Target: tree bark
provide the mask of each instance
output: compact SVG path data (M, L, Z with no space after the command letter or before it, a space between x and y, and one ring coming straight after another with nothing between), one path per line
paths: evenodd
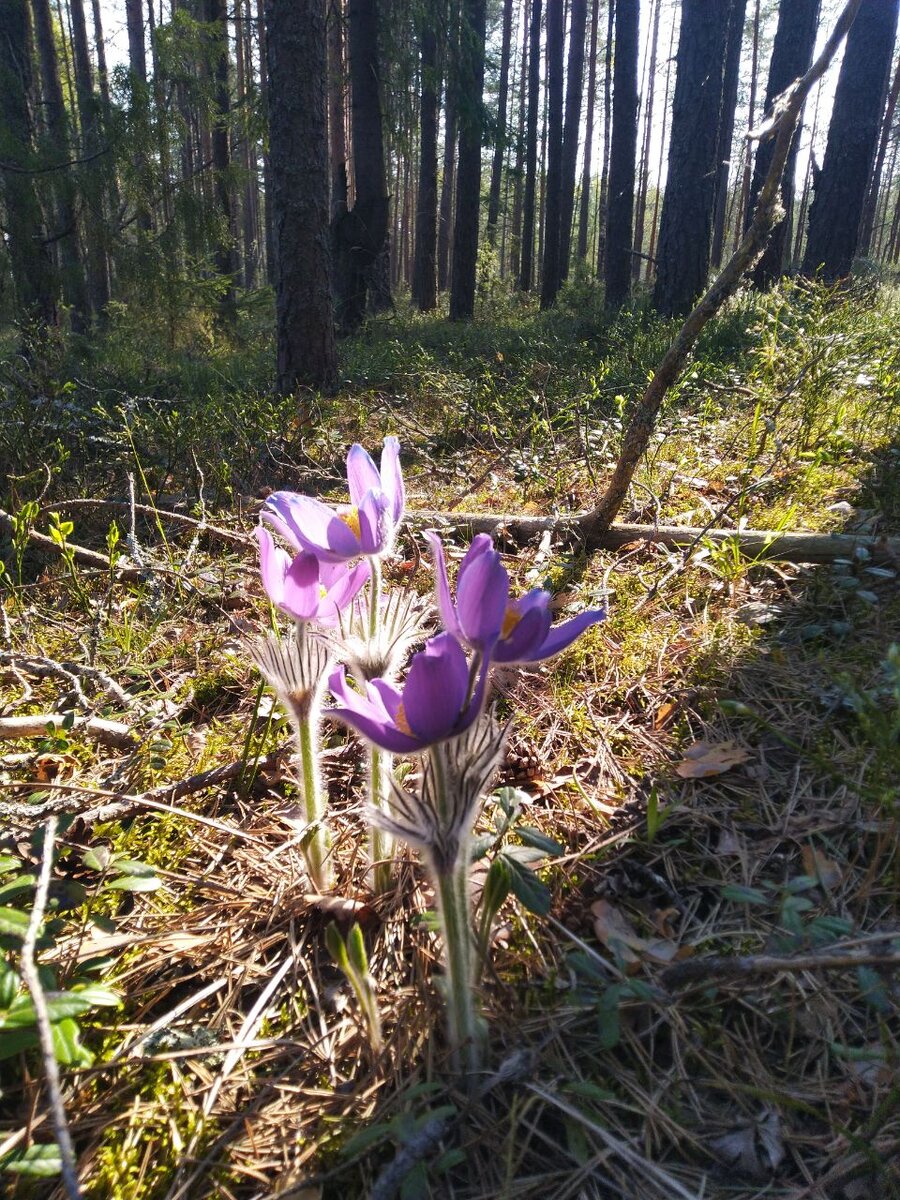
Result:
M57 283L48 249L43 217L30 169L35 165L31 121L33 80L27 0L6 0L0 7L0 166L0 185L5 213L6 241L17 302L25 323L52 326L57 322Z
M900 61L898 61L882 121L878 149L869 187L861 225L859 253L864 256L870 255L876 212L878 205L884 164L893 124L893 120L900 92Z
M632 279L635 283L640 279L647 201L649 189L650 156L657 62L659 30L661 10L661 0L656 0L653 14L644 108L644 131L640 162L639 179L634 226L634 253L632 267Z
M770 113L776 100L796 79L807 71L812 60L821 0L782 0L773 48L765 99L765 112ZM795 189L795 167L799 144L799 132L792 145L782 183L781 203L786 217L775 229L763 255L752 274L753 285L761 289L771 286L782 275L788 238L788 216L792 211ZM756 155L746 217L748 223L772 156L773 144L770 139L759 143Z
M801 273L810 278L818 272L824 281L834 281L848 275L858 248L861 216L876 150L897 25L900 0L863 0L848 39L837 85L824 162L810 210L808 240Z
M437 303L436 255L437 215L437 193L439 90L437 37L432 21L428 17L422 21L421 36L421 79L419 176L415 220L415 244L412 286L412 298L419 310L424 312L433 310Z
M389 225L389 208L382 124L378 38L378 0L348 0L348 39L352 112L351 133L354 192L353 209L337 213L333 223L339 326L345 334L358 329L364 321L373 270L386 244Z
M328 113L332 218L346 207L348 201L347 156L345 120L344 18L342 0L330 0L327 12L328 96Z
M637 86L638 64L639 0L617 0L615 19L615 55L612 131L610 154L609 187L605 277L605 300L608 307L616 309L626 303L629 295L632 271L631 253L633 244L633 213L637 138L638 92Z
M512 31L512 0L504 0L497 116L495 127L495 140L490 183L486 232L489 243L494 246L496 238L496 228L499 214L502 174L507 138L507 112Z
M589 52L586 127L581 186L579 220L577 246L577 257L582 262L586 259L588 251L588 238L592 181L591 172L594 135L594 122L597 52L599 15L599 0L592 0L590 45Z
M328 201L328 153L325 96L326 63L325 0L266 0L266 41L270 84L269 134L272 190L267 199L272 208L276 286L277 382L279 393L292 396L302 385L330 389L338 382L330 272Z
M49 144L56 168L54 174L57 228L54 233L58 250L63 296L71 311L72 330L79 334L87 328L89 313L77 226L74 182L70 167L66 166L72 156L69 126L60 77L49 0L33 0L36 37L41 76L43 105Z
M274 189L271 178L270 153L267 140L264 139L262 155L263 169L263 222L265 247L266 279L274 287L276 280L274 238L274 224L270 200ZM264 0L256 0L257 24L259 32L259 46L260 98L263 117L267 129L269 124L269 89L267 29L264 13Z
M671 315L687 312L705 287L709 270L719 124L730 3L709 4L702 0L683 0L681 32L679 37L667 184L663 203L657 256L658 266L653 306L662 314Z
M538 129L540 109L540 77L542 0L531 0L528 71L528 102L526 123L525 172L519 282L520 290L527 292L531 290L533 278Z
M731 152L738 92L741 52L746 12L746 0L732 0L729 21L718 136L711 262L717 268L721 265L724 248Z
M486 13L485 0L463 0L460 45L459 83L460 127L456 188L456 215L452 253L452 271L450 305L450 318L454 320L471 319L474 314L479 223L483 118L484 60Z
M571 0L569 46L566 88L566 102L563 141L559 252L559 271L561 284L565 282L568 277L575 198L575 185L584 80L584 65L587 10L587 0Z
M527 80L529 57L529 7L528 0L523 0L522 15L522 40L519 78L518 121L514 175L514 185L509 272L517 287L520 283L525 151L525 130L527 99Z
M615 16L616 0L607 0L607 37L604 58L604 121L603 144L598 199L597 275L604 277L606 262L606 242L609 178L609 169L612 117L613 48L614 40Z
M547 161L543 223L544 236L540 306L543 311L554 303L560 287L560 247L562 188L563 92L564 10L563 0L547 0L547 93L548 113L546 129L547 139Z
M234 278L236 270L230 173L231 160L230 145L230 120L229 59L225 0L204 0L204 18L207 25L210 42L214 49L214 93L212 139L212 162L216 202L220 218L220 231L215 248L216 271L223 278L223 289L219 305L220 315L226 323L233 324L236 317Z

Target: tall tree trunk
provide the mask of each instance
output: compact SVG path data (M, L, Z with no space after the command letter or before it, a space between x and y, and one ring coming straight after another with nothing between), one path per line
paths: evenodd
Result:
M534 248L538 129L540 110L540 77L542 0L531 0L528 71L528 99L526 125L525 174L520 260L519 288L523 291L530 291L533 283L533 264Z
M522 39L519 81L518 120L514 175L515 179L513 203L510 258L509 272L518 287L520 280L522 240L522 212L524 185L525 145L525 126L527 102L527 80L529 59L528 52L530 27L528 18L529 12L529 0L523 0L522 11Z
M615 10L616 0L607 0L607 37L604 58L604 112L603 145L598 197L597 275L604 277L606 261L606 241L610 151L612 120L613 42L614 44Z
M351 122L354 200L352 209L339 215L334 223L339 326L346 333L360 327L366 315L367 295L374 282L373 271L384 272L377 265L387 242L389 223L389 205L382 123L378 42L378 0L348 0L348 31L352 116ZM373 291L384 286L382 281Z
M638 106L638 56L639 0L617 0L615 19L615 54L612 132L610 158L605 287L605 299L608 307L617 309L628 300L631 280L631 257L633 242L633 216Z
M665 157L667 116L669 107L676 21L672 20L666 66L666 75L663 106L663 118L659 144L653 210L650 227L650 235L648 247L648 262L647 279L651 279L651 275L655 270L655 252L658 230L658 221L662 187L662 180Z
M499 213L503 165L506 146L507 112L512 31L512 0L504 0L497 116L495 127L495 140L490 183L486 233L489 243L494 246L496 238L496 229Z
M640 160L639 181L635 216L634 245L635 253L632 265L632 278L635 283L640 279L647 201L649 186L650 156L660 18L661 10L661 0L656 0L653 13L644 108L644 134Z
M895 137L893 144L886 182L878 201L875 212L874 225L870 254L878 260L883 257L889 205L895 189L897 161L900 148L900 138Z
M270 199L273 193L268 139L264 139L262 155L263 171L263 219L266 271L266 279L270 285L275 286L276 279L274 239L274 223ZM269 73L268 69L267 24L264 18L264 0L256 0L257 25L259 33L259 52L260 96L262 115L267 129L269 124Z
M803 247L813 180L820 169L816 161L814 151L811 149L807 163L798 211L795 232L793 237L792 268L801 262L801 251ZM816 147L823 89L821 79L817 88L810 139L810 147Z
M775 37L766 90L765 109L769 114L776 100L795 79L805 74L811 64L816 39L820 0L782 0ZM781 276L788 242L788 218L792 211L795 188L795 171L800 135L799 128L793 140L781 186L781 203L786 217L773 231L767 247L752 275L753 284L760 289L768 287ZM756 200L771 163L773 140L759 142L744 222L745 228L751 219Z
M745 223L749 218L753 159L751 143L748 139L743 150L742 179L733 234L732 253L736 252L743 235ZM757 103L761 7L761 0L755 0L751 46L751 66L748 111L748 131L755 129Z
M559 250L559 270L561 283L565 282L568 276L575 197L575 186L584 79L585 38L587 14L587 0L571 0L568 66L567 71L565 119L563 141Z
M104 123L108 122L111 110L111 102L108 70L100 4L100 0L92 0L92 11L98 80L103 107L103 113Z
M87 212L85 235L87 254L89 304L92 311L102 320L110 298L110 283L106 239L106 214L104 210L104 199L108 189L108 162L101 160L101 129L99 108L94 92L87 30L83 0L69 0L73 34L73 49L77 103L81 129L81 152L83 157L90 160L81 174L83 195Z
M869 255L878 204L885 158L892 130L894 114L900 93L900 61L898 61L881 125L881 133L876 157L861 224L859 253L863 256Z
M243 9L243 0L235 0L235 40L238 112L240 117L237 151L243 177L240 190L241 272L243 287L248 290L255 287L255 230L252 179L255 174L250 155L250 130L248 115L252 102L252 65L247 54L247 43L244 35L246 26Z
M562 194L563 84L564 36L564 0L548 0L547 5L547 155L546 188L543 220L544 238L541 289L541 310L546 309L554 303L561 284L560 261L560 237Z
M746 11L746 0L732 0L727 41L719 125L711 258L713 266L717 267L721 265L724 247L731 154L738 92L741 51Z
M438 227L438 291L443 292L448 289L450 277L450 249L452 241L453 217L453 207L458 127L455 82L448 73L445 88L445 128Z
M57 242L64 300L71 307L71 322L74 332L83 332L87 326L89 313L78 235L73 177L68 163L72 155L68 121L60 78L49 0L34 0L35 31L41 75L43 103L48 142L57 168L54 172L57 228L55 236Z
M848 35L837 85L823 166L815 188L815 196L810 210L808 240L802 270L807 277L820 273L827 282L847 276L858 247L862 210L876 152L879 129L889 77L900 0L864 0Z
M703 0L683 0L677 63L667 184L662 210L654 304L659 312L669 315L687 312L705 287L709 270L720 109L730 4L710 4Z
M214 117L211 136L212 144L212 161L216 202L220 217L221 226L215 249L216 270L225 282L220 302L220 314L226 322L232 323L236 318L234 278L236 267L233 231L232 199L230 181L231 154L230 149L230 123L231 111L229 81L229 59L225 0L204 0L204 17L215 52L213 73L215 86L213 111Z
M456 185L456 216L452 252L452 273L449 316L455 320L469 319L474 315L480 204L486 7L485 0L463 0L460 45L459 83L460 117L459 151Z
M430 19L423 19L421 31L421 82L419 178L415 220L415 257L412 284L412 298L420 311L432 311L437 305L436 253L437 217L437 192L439 89L436 31Z
M581 185L579 220L577 246L577 257L581 262L587 258L591 191L592 183L591 171L594 135L594 121L599 9L599 0L592 0L590 45L589 52L586 126Z
M265 0L266 37L270 91L269 128L272 212L275 254L277 357L277 384L280 394L291 395L304 385L326 389L336 386L337 370L330 268L328 199L329 179L325 89L326 63L325 0Z
M51 327L57 323L56 281L47 243L43 217L34 186L34 153L31 119L33 85L28 0L5 0L0 6L0 147L0 194L5 212L6 242L18 307L25 321Z
M342 0L330 0L327 18L328 78L328 111L331 181L331 211L333 217L348 204L347 156L345 122L345 71L344 48L344 18Z

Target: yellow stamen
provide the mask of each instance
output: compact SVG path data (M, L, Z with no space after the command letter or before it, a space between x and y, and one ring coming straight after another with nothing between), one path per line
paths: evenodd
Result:
M405 713L404 705L401 703L398 708L394 721L395 725L404 733L409 736L413 736L413 734Z
M522 614L515 606L510 605L505 612L501 629L501 638L505 639L509 637L515 629L522 618Z
M327 589L324 585L320 583L319 586L320 599L323 599L327 597L328 593Z
M358 539L361 533L360 521L358 508L355 505L346 510L337 514L340 520L344 522Z

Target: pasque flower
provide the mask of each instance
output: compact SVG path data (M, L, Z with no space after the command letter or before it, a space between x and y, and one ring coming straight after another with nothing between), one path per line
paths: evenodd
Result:
M307 550L324 562L341 563L360 556L378 557L390 549L405 507L405 491L399 461L399 443L395 437L386 437L382 453L380 471L362 445L354 444L348 454L346 470L351 504L332 507L312 497L285 491L276 492L267 498L262 517L298 551Z
M489 655L493 663L526 664L549 658L567 647L590 626L605 619L606 613L603 609L588 610L556 627L552 627L551 594L543 589L534 589L518 600L509 600L509 576L489 536L483 533L476 536L462 562L458 573L455 605L451 596L442 544L436 534L428 533L428 538L435 558L437 603L445 628L461 641Z
M471 668L457 639L446 633L428 640L424 649L414 656L402 691L380 678L365 684L365 695L351 688L342 667L331 674L328 683L339 704L325 710L325 715L349 725L380 749L397 754L415 753L465 731L479 717L484 697L487 672L482 670L473 691Z
M313 553L302 551L293 557L277 545L267 529L260 527L256 531L259 542L261 575L264 588L273 604L296 621L305 622L313 621L325 627L332 627L338 623L341 612L351 603L370 576L369 562L361 560L351 568L345 563L341 564L322 562Z

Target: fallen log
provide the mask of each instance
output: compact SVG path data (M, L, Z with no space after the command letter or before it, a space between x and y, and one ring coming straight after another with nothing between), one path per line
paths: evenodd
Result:
M32 715L0 717L0 739L7 740L46 737L57 731L77 731L106 746L118 749L133 749L137 743L137 737L129 726L121 722L105 718L58 713L45 713Z
M601 549L616 549L633 542L643 541L674 547L690 547L705 540L717 544L737 544L746 558L777 560L799 563L827 563L842 558L867 557L874 563L900 563L900 539L852 534L712 528L617 523L606 529L593 527L593 512L545 517L516 514L458 513L422 510L406 514L408 523L418 528L459 529L505 537L518 545L549 531L561 540L579 544L585 552Z

